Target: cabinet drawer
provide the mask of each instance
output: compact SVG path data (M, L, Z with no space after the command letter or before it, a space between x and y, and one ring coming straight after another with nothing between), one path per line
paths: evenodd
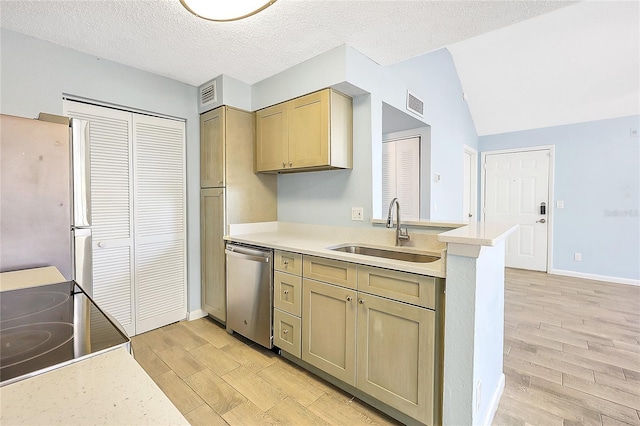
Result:
M405 302L432 309L436 308L435 300L437 279L433 277L361 265L358 265L358 290L396 300Z
M351 263L328 259L310 256L304 256L303 262L304 268L304 277L333 284L350 288L356 289L357 285L357 272L356 265Z
M274 257L274 269L292 274L298 275L302 275L302 254L276 250Z
M274 274L274 307L297 316L301 316L301 300L302 278L298 276L275 271Z
M300 358L301 354L301 319L288 313L282 311L278 309L274 309L274 345L296 357Z

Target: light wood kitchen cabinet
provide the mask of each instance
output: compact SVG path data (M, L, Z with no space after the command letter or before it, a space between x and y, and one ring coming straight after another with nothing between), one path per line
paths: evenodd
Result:
M302 359L308 363L320 369L350 385L355 387L356 373L355 367L356 357L356 291L308 279L303 279L302 351Z
M357 288L357 275L356 264L318 257L310 256L304 256L303 261L303 273L304 277L329 283L355 289Z
M200 168L201 176L201 188L212 187L223 187L225 183L225 119L224 108L218 108L202 115L200 119L201 143L201 164Z
M321 170L337 168L352 168L353 159L352 124L352 99L331 89L326 89L257 111L255 115L256 130L255 145L255 172L277 173L310 170Z
M225 274L224 261L225 257L224 248L224 190L220 188L201 189L200 203L201 207L201 255L202 307L206 312L222 321L226 321L226 307Z
M274 277L273 281L274 287L274 345L297 358L301 358L301 316L302 294L302 254L276 250L274 254Z
M358 290L385 297L433 309L436 309L436 285L437 279L433 277L386 269L362 265L358 265Z
M435 311L367 294L358 291L357 331L358 335L357 352L357 388L394 408L427 425L434 425Z
M224 243L223 238L229 224L272 221L277 220L277 181L275 176L254 173L254 122L252 113L225 106L203 113L200 120L201 155L201 279L202 307L209 315L222 322L226 322L226 284Z

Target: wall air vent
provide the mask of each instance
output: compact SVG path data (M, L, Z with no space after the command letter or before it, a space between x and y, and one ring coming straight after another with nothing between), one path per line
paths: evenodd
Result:
M200 107L205 107L216 102L217 102L216 80L214 80L200 87Z
M424 104L423 100L417 97L413 92L407 91L407 101L406 106L407 110L419 116L419 117L423 117L424 111Z

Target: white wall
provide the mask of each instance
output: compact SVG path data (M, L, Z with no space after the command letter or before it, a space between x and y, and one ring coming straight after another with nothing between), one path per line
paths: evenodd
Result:
M186 119L187 206L188 294L188 307L190 311L200 309L199 167L199 118L197 110L197 91L195 87L133 68L105 60L14 32L1 29L0 36L0 109L3 114L36 118L40 111L62 115L62 95L66 94L126 107Z

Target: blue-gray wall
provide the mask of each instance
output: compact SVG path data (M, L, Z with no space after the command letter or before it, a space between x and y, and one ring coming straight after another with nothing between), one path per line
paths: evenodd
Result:
M478 145L478 136L467 104L463 100L463 90L451 55L447 49L442 49L390 66L390 70L405 80L410 89L424 96L425 108L424 121L431 126L431 203L430 220L435 221L463 221L463 185L464 168L463 157L465 144L475 149ZM433 172L441 175L441 182L434 183Z
M569 271L581 274L636 280L640 279L640 161L639 138L631 136L631 130L640 130L640 115L487 136L479 137L480 152L545 145L555 145L555 198L550 205L554 210L552 271ZM582 262L573 261L575 252L582 253ZM564 202L564 209L557 209L555 203L560 200Z
M2 29L0 33L0 111L4 114L35 118L40 111L61 115L63 110L62 95L66 94L184 119L186 123L187 209L188 299L189 311L200 309L200 241L199 218L199 119L196 87L120 64L102 59L18 33Z

